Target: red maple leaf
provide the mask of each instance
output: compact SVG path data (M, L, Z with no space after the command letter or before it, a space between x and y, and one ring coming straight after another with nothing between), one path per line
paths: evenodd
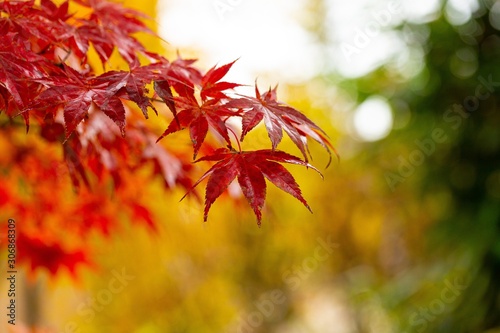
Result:
M245 152L245 151L240 152L230 149L222 148L217 150L214 154L200 158L195 162L204 161L218 161L194 184L193 188L208 177L208 181L206 189L205 200L204 220L207 220L210 207L236 177L244 195L248 201L254 212L260 226L262 217L261 211L264 205L266 194L266 186L265 177L277 187L293 196L306 206L307 209L311 210L305 199L303 197L300 189L290 172L278 163L287 163L305 166L314 170L321 174L318 170L308 163L299 158L284 152L276 150L262 150Z
M230 147L231 143L228 133L228 129L225 123L229 117L238 115L238 113L224 106L219 104L217 100L208 100L199 105L195 98L176 97L175 100L177 107L178 114L171 122L163 134L158 138L157 142L166 136L189 127L190 137L193 144L194 152L193 158L196 158L197 154L203 143L210 127L224 139Z
M201 90L200 94L202 102L200 106L194 95L190 94L190 89L186 90L181 88L180 96L173 97L170 86L165 83L161 86L157 84L155 88L157 92L163 99L173 113L174 118L166 130L157 141L170 134L189 127L191 139L193 143L194 153L194 159L204 141L210 127L226 141L230 147L231 143L228 133L228 129L225 123L229 117L239 115L238 111L231 110L221 103L221 99L228 98L223 91L234 88L241 85L227 82L218 82L229 70L234 63L232 62L218 68L214 67L207 72L201 79Z
M54 44L56 45L70 37L70 33L71 27L65 22L70 16L68 13L68 1L62 3L60 7L48 0L42 0L39 8L34 7L34 1L3 1L0 5L0 12L5 12L9 16L0 18L0 32L7 33L7 31L19 33L23 38L30 41L38 50L42 50Z
M108 29L112 28L118 30L123 33L129 34L139 32L145 32L153 34L153 31L146 27L142 21L138 18L149 19L149 17L143 13L129 8L124 7L120 4L102 0L76 0L74 1L84 6L92 8L92 13L89 20L99 22L104 27Z
M192 184L191 178L189 176L189 172L192 167L192 164L186 162L182 159L170 152L160 144L155 144L152 136L147 135L145 146L142 152L141 161L142 165L149 163L153 163L153 175L162 177L166 189L171 189L177 186L181 186L187 189L191 188Z
M14 117L28 105L37 95L41 91L42 85L37 81L51 73L59 72L59 68L43 57L31 51L21 38L17 33L10 32L5 35L0 37L0 96L0 105L2 105L1 111L5 110L9 117ZM29 129L29 115L26 111L21 114L24 118L27 130Z
M148 18L144 14L131 9L125 8L118 4L102 0L77 0L76 2L93 10L90 18L78 20L80 24L74 31L74 41L77 47L80 52L80 56L85 56L89 48L89 43L92 43L98 54L103 65L109 59L115 47L121 56L127 61L131 68L137 67L139 63L137 56L137 52L145 53L145 48L138 40L131 36L133 33L142 32L149 33L155 35L153 31L146 27L144 23L139 20L139 18Z
M180 128L179 120L177 118L177 111L176 104L173 92L175 90L179 96L183 97L190 100L194 100L195 86L200 84L202 78L201 71L191 66L197 60L193 59L182 59L179 55L175 61L170 62L163 57L153 53L146 53L156 62L146 67L153 73L154 79L154 88L155 92L169 108Z
M225 76L235 62L235 61L217 68L216 66L210 69L203 77L201 81L201 90L200 95L202 100L205 101L209 98L220 100L228 97L223 91L241 86L242 85L234 83L226 82L217 82Z
M79 249L69 250L65 248L57 241L49 241L40 236L31 236L21 232L17 236L17 245L19 250L18 255L19 261L24 262L29 262L30 266L33 271L39 268L44 267L48 269L51 274L55 275L61 267L67 268L72 275L76 277L76 269L79 264L90 265L92 264L88 257L87 251L83 249Z
M26 104L32 96L33 92L37 90L30 86L38 79L48 75L49 72L57 71L57 67L50 63L44 58L32 52L23 42L17 33L9 33L0 37L0 87L4 86L11 96L13 100L20 109Z
M34 102L29 109L55 108L62 104L64 113L64 119L66 131L66 138L68 138L78 125L88 114L91 109L94 105L116 123L123 136L125 132L125 110L121 101L117 95L117 89L113 89L113 81L103 81L98 78L83 74L75 70L68 66L63 65L65 76L56 76L39 80L50 87L42 92Z
M118 97L127 99L137 104L144 114L145 118L148 118L148 107L152 108L157 113L150 99L147 95L148 91L145 86L155 79L158 75L153 71L154 67L150 66L144 66L140 67L136 67L129 71L110 71L103 74L93 80L99 86L106 85L106 93L109 97L114 95Z
M158 231L152 213L144 206L134 201L130 201L125 204L131 211L132 223L138 223L142 222L153 231L156 232Z
M156 60L157 62L151 65L151 67L159 70L160 75L158 80L168 80L169 85L181 96L187 98L194 97L195 86L199 86L202 79L202 75L200 71L192 65L198 60L194 59L182 59L179 54L176 60L170 62L163 57L156 54L147 53L151 58Z
M258 125L263 120L274 151L283 138L283 129L302 153L307 163L309 154L307 144L307 138L310 137L322 145L328 152L331 156L330 149L335 150L327 138L325 132L303 114L297 110L289 106L277 101L276 87L261 95L257 86L255 86L256 98L244 96L241 98L229 101L225 106L231 108L239 108L243 110L242 121L242 129L241 140L242 142L247 133Z
M169 80L158 80L154 82L154 89L156 93L164 102L170 110L174 116L175 119L177 116L177 112L175 103L174 98L171 87L168 81Z

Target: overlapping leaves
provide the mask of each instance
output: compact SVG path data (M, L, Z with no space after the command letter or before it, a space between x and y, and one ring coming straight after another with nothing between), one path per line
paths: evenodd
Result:
M300 112L293 108L277 101L277 88L271 89L262 95L256 85L255 89L256 97L249 97L245 96L241 98L232 100L226 104L226 107L237 108L245 110L242 117L242 128L241 141L243 141L248 132L255 128L260 122L264 121L265 126L272 144L273 149L276 149L283 137L283 131L285 131L292 141L301 151L306 161L308 160L307 138L310 137L319 143L330 153L330 148L333 148L328 140L324 131Z
M57 5L50 0L42 0L38 5L33 1L4 1L0 3L0 112L12 118L21 114L27 126L33 117L41 127L40 134L47 141L60 144L73 182L77 186L80 181L90 185L85 173L92 172L100 181L106 173L111 175L115 186L121 186L120 165L126 165L125 170L133 171L140 165L153 162L155 175L163 178L167 187L180 186L191 189L189 161L183 160L168 149L171 144L167 136L185 129L189 132L194 158L211 142L226 146L198 160L216 162L193 186L208 178L205 199L205 221L211 206L233 180L237 181L260 223L266 194L266 180L293 196L309 208L295 180L282 164L291 163L315 169L309 164L308 138L318 142L329 152L333 149L324 131L299 111L278 101L276 87L262 94L255 87L255 97L236 95L234 89L241 85L224 79L235 62L213 67L204 73L198 69L193 59L178 58L171 62L160 55L148 51L136 38L137 33L154 33L143 23L144 15L115 3L102 0L72 0L75 5L86 7L84 17L69 11L69 1ZM271 142L271 148L254 151L242 151L239 144L263 121ZM115 50L128 65L129 70L109 70L97 76L87 59L92 45L105 70ZM150 109L163 118L167 116L158 105L161 100L172 114L165 132L159 136L144 123ZM283 130L300 150L305 160L277 150L283 138ZM230 119L241 120L241 135L236 135L238 128ZM141 110L140 119L132 105ZM133 159L137 165L133 165L126 160Z

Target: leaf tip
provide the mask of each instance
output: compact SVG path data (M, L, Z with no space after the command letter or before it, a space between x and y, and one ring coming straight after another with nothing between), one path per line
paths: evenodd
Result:
M163 134L154 142L157 143L165 137L165 134Z

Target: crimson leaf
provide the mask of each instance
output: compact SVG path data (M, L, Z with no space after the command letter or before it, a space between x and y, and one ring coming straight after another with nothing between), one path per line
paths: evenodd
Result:
M202 87L200 95L203 101L206 101L210 97L219 100L228 97L222 92L225 90L232 89L241 85L239 84L227 82L217 82L224 77L235 62L235 61L217 68L216 66L210 69L203 77L201 83Z
M303 114L295 109L282 103L277 100L276 91L276 87L261 95L256 85L255 89L256 97L244 97L232 100L225 105L226 107L243 109L241 142L247 133L258 125L263 119L274 151L283 138L283 129L302 153L307 163L308 157L307 137L310 137L322 145L328 152L331 156L330 148L335 151L328 139L326 137L326 133L318 126L310 120Z
M187 98L183 97L175 98L178 114L171 122L163 134L159 137L157 141L170 134L181 130L188 127L190 132L190 135L194 150L194 158L196 158L197 154L203 143L210 127L214 129L216 133L222 136L229 145L231 144L225 122L228 117L237 115L237 113L225 107L218 104L216 100L207 100L200 106L194 97Z
M93 103L105 114L116 123L123 136L125 131L125 110L121 101L115 94L114 90L109 90L107 84L78 72L70 67L63 65L66 76L62 77L47 78L39 81L50 87L39 95L31 107L34 108L53 107L59 105L63 106L66 131L66 138L68 138L82 120L88 115Z
M265 177L277 187L293 196L306 206L307 209L311 210L305 199L303 197L300 189L290 172L283 167L280 163L287 163L305 166L311 168L319 173L319 171L308 163L299 158L284 152L276 150L263 150L244 152L239 152L224 148L218 149L214 154L200 158L195 162L204 161L217 161L217 163L213 166L194 184L193 188L208 177L208 181L206 189L205 200L204 220L207 220L209 211L211 206L215 201L227 188L236 177L244 195L255 213L259 226L261 223L262 215L261 211L264 205L266 194L266 186Z

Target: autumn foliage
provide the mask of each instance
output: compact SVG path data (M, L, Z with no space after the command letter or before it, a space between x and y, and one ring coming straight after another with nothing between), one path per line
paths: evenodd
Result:
M57 5L50 0L42 0L39 4L32 1L4 1L0 3L0 134L1 159L0 207L11 217L19 220L19 243L20 259L30 263L33 268L44 266L54 273L61 264L73 271L76 263L90 262L83 241L90 233L97 231L105 235L119 227L120 218L125 215L154 229L155 224L139 189L149 178L161 179L167 189L182 187L186 193L196 193L194 187L208 177L205 198L205 221L211 206L227 189L231 182L236 180L260 223L266 194L266 179L301 202L309 209L294 178L281 164L290 163L316 169L308 163L308 138L317 141L330 153L332 148L324 132L299 111L278 101L275 88L262 93L255 86L255 96L243 96L234 91L241 85L223 80L234 63L212 68L205 72L195 66L195 60L180 58L169 60L159 54L148 51L139 40L138 33L154 34L143 22L145 15L115 3L97 0L75 0ZM255 151L242 151L241 143L260 122L265 125L272 147ZM299 158L278 150L284 132L299 149L303 156ZM169 135L181 131L189 135L191 148L170 142ZM196 183L191 180L201 173L192 161L213 163ZM114 63L119 57L126 66L122 70ZM109 196L119 201L121 206L111 204ZM241 127L235 126L231 119L240 119Z

